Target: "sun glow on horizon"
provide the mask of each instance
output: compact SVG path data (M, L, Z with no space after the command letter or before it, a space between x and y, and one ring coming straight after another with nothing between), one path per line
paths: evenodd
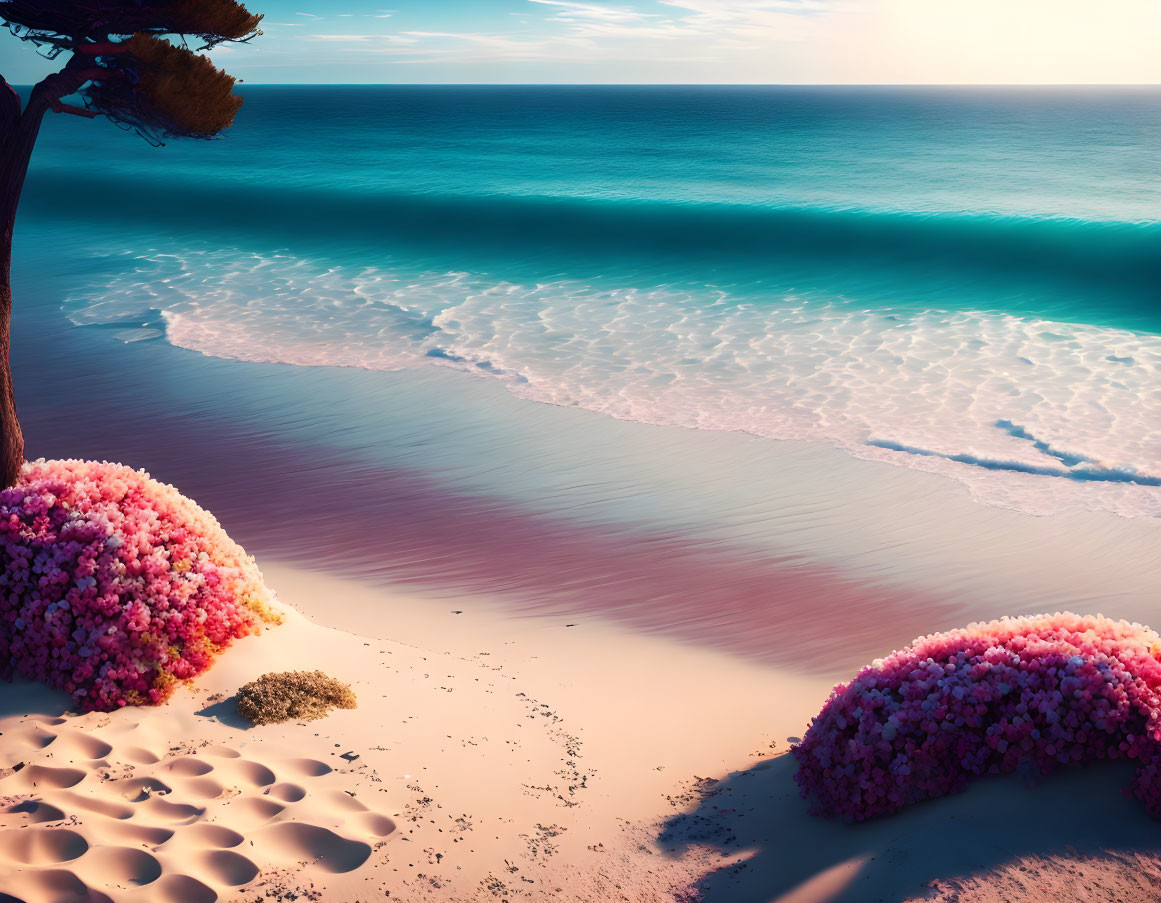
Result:
M831 55L828 61L843 80L891 83L1002 84L1149 84L1161 81L1161 58L1156 49L1161 39L1161 4L1139 0L1111 0L1102 4L1076 0L866 0L833 15L834 30L821 39Z

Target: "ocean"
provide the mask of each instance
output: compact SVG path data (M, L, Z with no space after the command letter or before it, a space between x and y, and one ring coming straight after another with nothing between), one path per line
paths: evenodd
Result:
M104 122L52 117L35 153L17 228L15 372L30 453L119 458L148 468L206 502L253 550L297 548L334 563L362 542L364 566L429 587L472 586L548 606L567 584L571 599L620 592L609 606L670 627L690 587L724 606L735 574L756 602L709 629L704 605L688 615L688 631L768 652L802 598L830 594L834 616L850 618L841 654L854 658L963 616L943 595L950 574L973 612L1093 601L1106 574L1068 570L1076 555L1136 547L1139 581L1120 595L1131 609L1156 586L1149 544L1068 536L1069 518L1093 513L1153 523L1161 511L1161 90L1154 88L953 88L241 86L246 105L222 140L153 146ZM955 556L955 541L924 526L930 487L950 490L942 515L994 543L995 562ZM922 597L853 617L854 602L827 579L925 586ZM758 561L847 569L792 588L778 605L752 587L779 582ZM1061 517L1035 539L1018 540L1015 514ZM836 643L802 610L797 649ZM693 576L672 565L691 560L678 535L715 560ZM902 496L913 500L905 518L881 513ZM667 618L645 614L660 592L670 601ZM509 552L518 537L539 559ZM230 469L252 458L244 479Z
M1042 513L1081 504L1129 515L1161 513L1161 92L1151 89L934 89L542 87L246 87L246 107L224 140L151 147L106 125L55 123L38 150L23 215L95 219L87 244L100 263L98 276L63 302L74 324L123 324L125 340L158 336L187 349L240 360L386 370L438 365L497 380L518 396L639 421L831 443L857 456L946 473L987 501Z

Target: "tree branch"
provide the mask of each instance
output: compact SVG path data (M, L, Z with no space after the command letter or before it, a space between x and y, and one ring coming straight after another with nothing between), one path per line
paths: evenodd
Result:
M60 112L76 112L80 110L61 103L63 98L75 93L88 81L107 77L108 71L100 67L92 67L87 59L72 57L62 70L45 78L34 87L26 105L6 137L0 167L4 169L4 203L14 210L20 195L32 151L45 113L51 109ZM81 111L78 115L87 115L89 111Z
M59 101L50 102L50 107L54 113L66 113L79 116L90 119L94 118L98 116L98 112L73 105L63 103Z
M0 145L3 145L7 137L14 128L19 120L21 111L21 101L14 89L0 75Z
M126 51L121 43L106 41L94 42L79 43L73 48L76 53L94 57L101 56L112 56L126 53Z
M108 76L108 71L100 67L84 65L89 61L83 61L74 56L62 70L46 77L34 87L26 113L30 112L35 103L41 114L47 109L55 109L63 98L75 93L88 81L101 79Z

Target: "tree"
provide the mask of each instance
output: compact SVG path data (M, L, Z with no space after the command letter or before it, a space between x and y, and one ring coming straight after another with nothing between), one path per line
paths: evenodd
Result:
M159 145L168 137L211 138L230 126L243 100L231 92L236 80L184 45L190 38L200 42L199 51L225 41L247 41L258 35L259 17L234 0L0 0L0 18L14 35L38 46L43 56L52 59L68 54L64 67L36 84L25 104L0 74L0 285L0 489L15 485L24 462L24 441L17 416L9 357L11 344L11 248L17 208L32 152L44 115L49 111L93 118L101 115ZM161 35L180 35L181 45L168 42ZM79 96L82 106L64 102L73 95Z

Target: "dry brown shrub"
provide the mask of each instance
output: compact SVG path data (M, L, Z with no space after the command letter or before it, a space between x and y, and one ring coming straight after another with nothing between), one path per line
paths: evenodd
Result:
M319 671L291 671L265 674L240 688L238 692L237 707L239 713L257 726L294 720L307 721L322 718L335 708L352 709L356 707L356 698L350 686Z

